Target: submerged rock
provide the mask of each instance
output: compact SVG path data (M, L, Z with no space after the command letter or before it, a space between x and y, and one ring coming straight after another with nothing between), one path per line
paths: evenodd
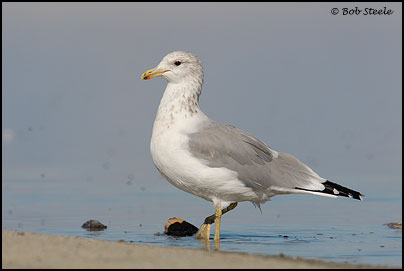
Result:
M386 225L390 228L395 229L402 229L402 222L395 222L397 223L392 222L392 223L383 224Z
M81 226L81 227L89 231L100 231L106 229L107 227L97 220L90 220L86 222Z
M198 230L198 228L191 224L183 220L184 219L173 217L175 218L170 218L165 225L165 234L180 237L187 236L191 236L195 234Z

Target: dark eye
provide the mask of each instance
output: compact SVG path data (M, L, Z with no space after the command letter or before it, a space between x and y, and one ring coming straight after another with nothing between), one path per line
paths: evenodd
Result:
M176 61L173 63L177 66L181 65L181 62L180 61Z

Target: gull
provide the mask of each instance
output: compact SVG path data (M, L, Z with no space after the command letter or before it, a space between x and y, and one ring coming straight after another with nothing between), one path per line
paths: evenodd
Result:
M359 192L350 189L321 177L306 165L291 155L274 150L251 134L247 132L230 125L212 120L202 112L199 103L203 81L203 69L200 60L193 54L181 50L167 54L155 68L145 71L141 77L144 81L157 77L162 77L167 80L167 85L159 106L153 126L150 148L153 161L157 169L171 184L184 191L214 203L215 213L207 217L196 234L196 238L206 240L210 239L211 224L215 223L214 241L220 240L220 225L222 215L236 207L238 202L249 201L260 208L260 203L266 202L273 196L286 194L305 193L336 198L340 196L362 200L363 195Z

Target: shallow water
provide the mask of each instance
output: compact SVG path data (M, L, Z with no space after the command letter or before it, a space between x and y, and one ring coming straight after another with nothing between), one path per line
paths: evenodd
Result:
M180 191L174 188L164 180L158 180L145 184L126 182L115 183L90 181L80 182L61 182L43 178L36 180L3 180L2 229L72 236L102 240L117 241L122 240L129 243L134 243L207 249L216 249L213 239L207 244L191 237L174 238L163 234L165 221L172 217L180 217L198 227L208 215L212 214L214 210L211 203ZM250 203L241 203L232 211L224 215L222 220L220 250L269 255L285 255L339 262L375 264L379 265L402 266L402 230L388 228L384 223L401 221L401 190L392 188L384 190L384 194L376 193L377 186L373 192L368 190L364 202L342 198L332 199L309 195L295 195L279 196L262 205L262 213ZM105 231L89 232L80 227L88 219L97 219L109 227Z

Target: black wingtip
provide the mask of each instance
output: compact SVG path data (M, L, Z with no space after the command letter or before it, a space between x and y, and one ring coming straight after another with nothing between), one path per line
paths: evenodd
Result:
M326 182L322 183L325 187L325 188L322 192L324 193L352 198L359 200L363 200L364 195L359 192L348 188L338 184L332 182L327 180Z
M334 196L342 196L359 200L363 200L364 195L359 192L340 185L327 180L323 184L325 188L322 190L312 190L296 187L294 188L296 189L315 192L333 195Z

